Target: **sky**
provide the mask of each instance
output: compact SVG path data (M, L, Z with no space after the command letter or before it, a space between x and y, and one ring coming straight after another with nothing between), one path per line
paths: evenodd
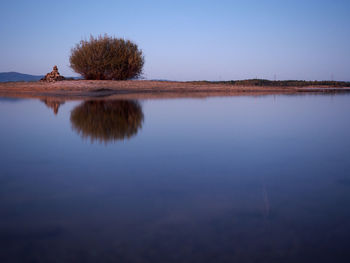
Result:
M31 1L1 0L0 5L0 72L15 71L28 74L43 75L52 70L52 65L57 65L61 74L65 76L77 76L69 66L69 58L71 50L80 40L103 34L132 40L142 49L145 59L144 72L143 77L147 79L189 80L224 80L258 78L285 80L289 79L312 80L339 80L350 81L350 0L264 0L170 1L138 1L134 0L94 1L65 1Z

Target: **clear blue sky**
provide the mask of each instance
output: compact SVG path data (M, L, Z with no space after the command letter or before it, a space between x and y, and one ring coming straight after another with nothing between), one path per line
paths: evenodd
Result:
M70 49L83 38L88 38L90 34L95 36L106 33L113 36L126 38L136 42L143 51L145 56L144 76L149 79L194 80L219 80L257 78L278 79L294 79L319 80L330 79L350 81L350 0L264 0L172 1L135 1L131 0L119 1L64 1L7 1L0 1L0 72L11 71L41 75L50 71L53 65L57 64L62 74L69 76L75 75L69 66Z

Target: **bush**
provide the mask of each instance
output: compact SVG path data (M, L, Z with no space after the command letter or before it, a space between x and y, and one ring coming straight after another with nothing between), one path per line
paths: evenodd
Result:
M83 40L71 50L70 63L71 68L76 72L82 75L85 79L106 80L123 80L140 77L144 63L144 58L141 50L138 49L137 45L130 41L118 38L112 38L105 35L103 36L99 36L95 38L91 35L89 41Z

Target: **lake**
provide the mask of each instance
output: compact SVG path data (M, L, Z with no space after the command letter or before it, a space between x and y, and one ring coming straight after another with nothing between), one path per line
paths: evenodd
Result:
M25 99L0 98L0 262L252 262L350 262L350 94L304 95L241 96L199 99L111 100L66 101L57 98Z

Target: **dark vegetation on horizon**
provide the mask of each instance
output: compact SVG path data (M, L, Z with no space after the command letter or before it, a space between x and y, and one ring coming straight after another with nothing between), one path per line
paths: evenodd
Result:
M240 80L218 81L187 81L187 83L200 84L223 84L239 86L278 87L315 87L319 86L330 87L350 87L350 82L346 81L315 81L293 80L277 80L277 81L262 79L250 79L246 80ZM40 80L44 76L38 76L26 74L15 72L0 72L0 82L31 82ZM81 77L66 77L66 80L81 80ZM174 81L163 79L152 79L152 81L172 82ZM180 80L175 82L181 82Z
M125 80L140 77L144 63L144 58L141 50L139 50L137 45L129 40L125 40L121 38L115 38L105 35L96 37L91 36L89 40L83 40L71 50L70 63L72 69L76 72L82 75L85 79L94 80Z
M293 80L276 80L276 81L264 79L250 79L246 80L241 80L219 81L192 81L192 83L197 83L220 84L228 84L238 86L258 86L265 87L263 86L280 87L298 87L319 86L342 87L350 87L350 82L340 81L315 81Z

